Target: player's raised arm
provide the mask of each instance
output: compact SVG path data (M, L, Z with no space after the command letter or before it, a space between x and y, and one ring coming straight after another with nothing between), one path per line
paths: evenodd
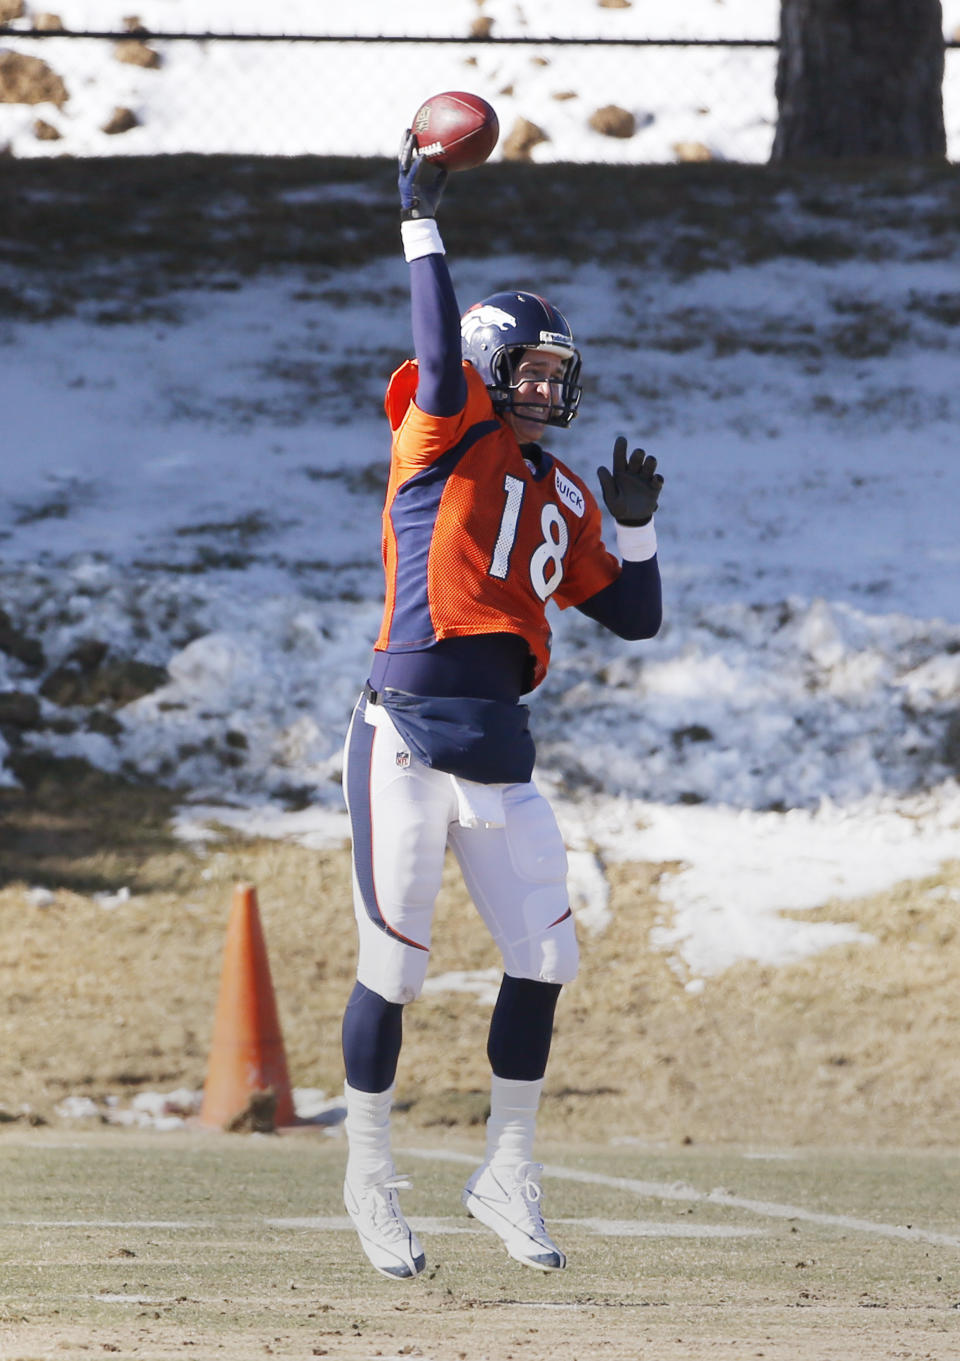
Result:
M419 374L416 401L421 410L433 415L448 416L460 411L466 399L466 387L462 369L459 309L445 259L444 247L436 221L437 208L447 179L447 171L418 154L416 136L408 129L400 147L398 185L401 203L401 234L405 257L410 265L412 329Z

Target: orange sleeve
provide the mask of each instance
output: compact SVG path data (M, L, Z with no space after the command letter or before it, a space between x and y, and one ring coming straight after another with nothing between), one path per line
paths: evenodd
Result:
M493 418L492 405L484 384L472 366L465 362L463 366L467 383L467 399L464 407L452 416L436 416L423 411L416 405L417 365L415 360L408 360L391 377L385 400L385 407L394 435L394 457L401 480L428 466L459 441L469 428L479 422Z

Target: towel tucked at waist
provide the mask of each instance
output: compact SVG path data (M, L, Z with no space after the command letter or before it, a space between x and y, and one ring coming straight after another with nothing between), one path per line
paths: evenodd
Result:
M368 703L382 704L415 757L429 767L478 783L526 783L531 778L535 761L535 747L529 728L529 708L524 705L471 697L439 697L415 695L388 687L377 693L368 686L363 690Z

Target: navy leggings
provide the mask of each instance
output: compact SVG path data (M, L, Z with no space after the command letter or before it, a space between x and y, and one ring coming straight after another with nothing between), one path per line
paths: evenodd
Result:
M562 985L504 976L491 1019L487 1051L493 1073L500 1078L532 1081L543 1077L549 1055L555 1008ZM342 1040L347 1082L355 1091L380 1092L389 1089L395 1078L402 1041L403 1004L389 1002L357 981L343 1017Z

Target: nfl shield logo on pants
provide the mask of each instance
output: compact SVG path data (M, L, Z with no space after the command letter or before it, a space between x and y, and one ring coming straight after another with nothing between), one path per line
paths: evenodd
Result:
M403 750L396 752L396 765L401 768L407 768L410 764L410 752Z

